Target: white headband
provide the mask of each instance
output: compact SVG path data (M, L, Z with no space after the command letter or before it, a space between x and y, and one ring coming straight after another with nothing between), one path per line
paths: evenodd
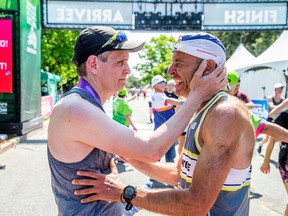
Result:
M226 54L224 45L223 45L219 39L207 33L203 34L199 34L182 36L182 40L181 40L175 44L173 51L180 51L185 53L202 59L209 60L209 59L214 60L217 65L219 65L224 62L226 61Z

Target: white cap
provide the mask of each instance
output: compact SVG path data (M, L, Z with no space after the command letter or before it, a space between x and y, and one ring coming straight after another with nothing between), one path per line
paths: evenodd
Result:
M274 85L274 89L280 88L285 86L281 83L277 83Z
M153 87L158 83L162 81L166 82L166 79L164 78L160 75L157 75L152 78L152 82L150 83L152 83L152 87Z

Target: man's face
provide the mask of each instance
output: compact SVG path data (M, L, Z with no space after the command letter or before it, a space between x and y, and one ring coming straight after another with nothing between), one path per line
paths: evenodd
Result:
M156 90L160 92L164 92L165 90L165 82L163 81L158 82L154 87L155 89Z
M235 95L233 94L237 93L236 90L239 91L236 89L237 85L238 84L236 84L231 85L230 83L229 87L230 85L230 90L227 92L231 95Z
M172 83L168 84L168 90L172 92L173 92L175 88L174 84L170 84Z
M280 88L276 88L275 91L276 93L281 94L282 94L284 87L278 87Z
M99 75L103 81L101 84L104 90L105 89L110 90L114 93L119 91L124 88L126 81L126 76L131 73L130 68L128 64L129 54L129 52L125 50L120 50L122 51L110 51L110 52L107 56L107 60L104 62L100 60L97 64L97 68L99 72Z
M174 51L173 53L172 60L173 61L171 66L170 66L168 71L168 75L172 76L172 77L176 84L175 88L177 96L182 96L187 97L189 93L190 89L189 88L190 83L202 60L198 58L182 52L178 51Z

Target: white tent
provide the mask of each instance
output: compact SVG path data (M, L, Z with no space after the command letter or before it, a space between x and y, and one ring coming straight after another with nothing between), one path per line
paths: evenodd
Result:
M249 52L244 46L241 42L229 59L227 60L225 64L228 69L232 69L234 70L238 69L243 68L250 65L254 63L256 59L256 57Z
M284 65L287 66L288 60L288 31L283 31L282 33L276 41L266 50L260 55L257 58L255 62L256 65L259 65L271 67L271 66L276 68L277 69L288 69L286 68L288 67L284 68L281 67L283 63L287 63Z
M282 82L285 86L286 82L284 74L288 72L288 31L283 31L277 40L266 50L262 54L257 57L255 61L248 66L241 68L236 69L241 77L241 85L240 89L244 92L248 94L252 99L263 99L263 97L273 94L273 87L276 82ZM285 89L283 93L286 91Z

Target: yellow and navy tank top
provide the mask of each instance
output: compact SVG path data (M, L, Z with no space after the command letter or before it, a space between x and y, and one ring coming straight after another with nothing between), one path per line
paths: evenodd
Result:
M252 166L251 165L244 169L240 170L231 168L231 169L223 185L215 203L207 215L216 216L233 216L237 215L242 216L249 215L249 198L250 186L251 170ZM193 173L199 157L201 152L201 146L198 137L200 133L201 126L210 108L222 97L227 97L227 94L225 92L221 92L216 95L201 109L199 113L192 118L188 127L183 154L179 183L179 187L184 189L189 187L193 181Z

